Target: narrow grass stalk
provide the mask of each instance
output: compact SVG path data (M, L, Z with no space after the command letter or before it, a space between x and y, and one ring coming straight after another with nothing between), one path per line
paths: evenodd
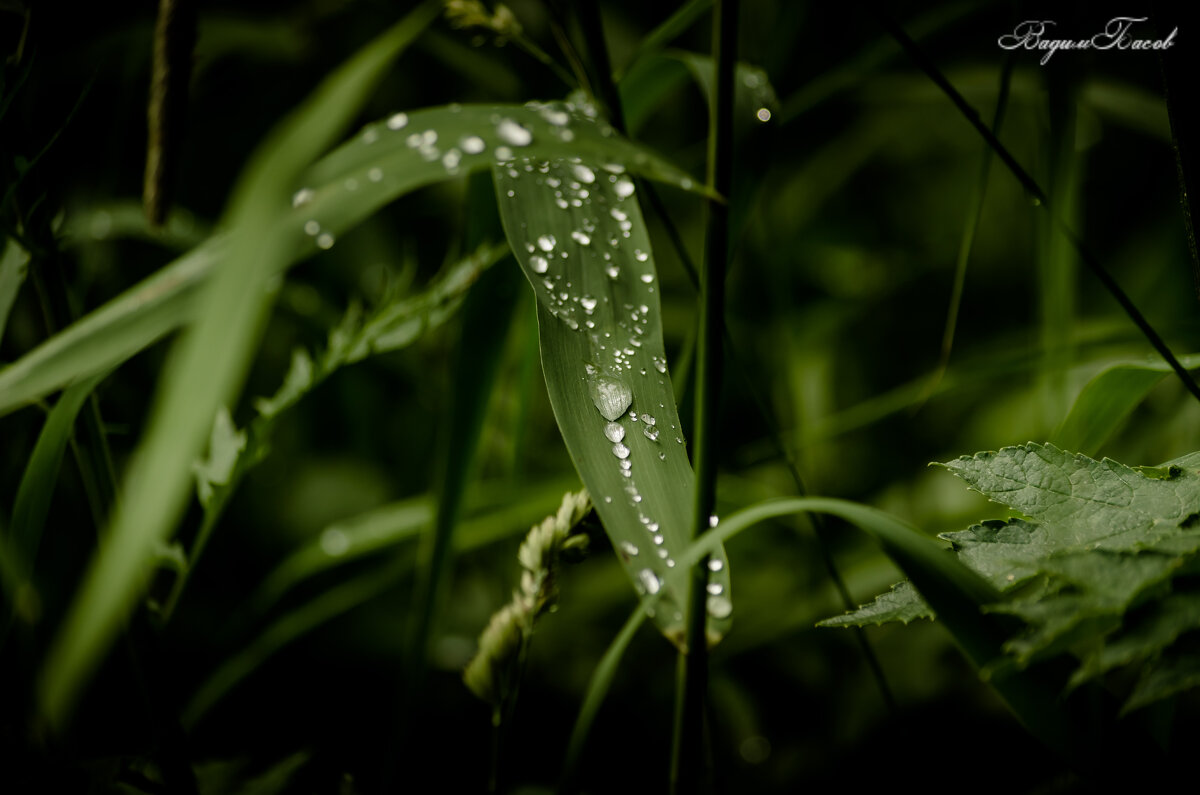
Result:
M977 178L969 199L965 223L957 256L955 274L943 334L938 366L923 396L922 404L934 394L944 377L949 365L965 283L967 269L977 229L982 217L993 156L993 149L985 144L982 150ZM1012 55L1006 59L1001 75L999 92L991 126L993 132L998 134L1006 110L1014 62Z
M1196 399L1200 401L1200 387L1171 351L1165 342L1107 270L1050 203L1046 193L983 122L977 113L913 40L904 31L878 4L870 4L881 23L903 48L912 60L946 95L980 134L1026 191L1049 215L1053 223L1076 251L1081 260L1117 302L1154 348L1171 367L1185 387Z
M704 534L716 504L716 457L719 446L718 416L723 359L725 277L729 246L729 204L712 198L707 203L707 230L704 267L701 282L701 306L697 356L697 385L695 407L695 460L696 482L692 529L694 540ZM671 792L695 792L701 780L704 709L708 666L706 627L707 556L694 566L689 577L686 622L686 652L680 662L670 776ZM713 15L713 46L716 68L716 100L711 107L707 182L719 196L728 198L732 182L733 107L739 3L735 0L715 0Z

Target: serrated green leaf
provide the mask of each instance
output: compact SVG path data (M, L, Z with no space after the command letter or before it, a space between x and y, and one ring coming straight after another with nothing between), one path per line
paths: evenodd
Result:
M643 597L661 596L653 617L664 634L677 644L682 643L684 590L667 577L688 542L694 477L687 456L663 346L658 283L649 239L631 178L620 168L580 159L543 162L521 159L493 169L501 214L507 237L536 295L543 368L551 405L568 450L633 585ZM710 634L721 637L731 612L728 568L721 550L716 550L711 581Z
M1193 643L1190 648L1168 651L1158 660L1147 667L1133 692L1121 709L1122 715L1200 685L1200 651Z
M1065 549L1070 546L1122 550L1148 547L1160 538L1174 533L1179 523L1200 505L1200 475L1184 469L1174 478L1152 478L1108 458L1098 462L1083 455L1073 455L1050 445L1030 443L993 452L985 452L941 464L974 488L993 500L1053 526L1055 542Z
M1070 684L1074 686L1115 668L1150 658L1172 644L1182 633L1200 628L1200 593L1173 594L1126 617L1125 626L1106 641L1103 647L1086 656L1080 666L1071 677Z
M998 589L1005 590L1023 582L1036 574L1043 559L1059 547L1044 526L1020 519L1004 521L989 520L960 532L942 533L940 537L952 543L962 562L984 577Z
M863 627L897 621L906 624L915 619L934 619L934 613L910 582L903 581L893 586L889 591L880 595L872 602L844 615L820 621L816 626L829 627Z

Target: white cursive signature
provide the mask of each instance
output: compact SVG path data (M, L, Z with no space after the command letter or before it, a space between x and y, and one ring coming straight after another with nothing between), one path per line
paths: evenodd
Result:
M1047 27L1057 24L1051 20L1027 20L1017 25L1012 34L1006 34L998 39L999 46L1007 50L1022 49L1044 51L1040 64L1045 65L1058 50L1108 50L1114 48L1124 50L1164 50L1173 47L1178 30L1177 26L1163 39L1135 38L1130 31L1134 24L1146 21L1147 17L1115 17L1108 22L1103 31L1088 38L1072 39L1047 37Z

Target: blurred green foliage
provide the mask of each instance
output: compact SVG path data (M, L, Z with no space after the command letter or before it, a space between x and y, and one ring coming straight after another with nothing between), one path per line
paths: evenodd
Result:
M188 768L200 792L382 792L401 788L482 791L491 765L490 709L467 692L459 677L489 616L513 594L519 539L577 483L539 371L534 297L523 290L500 351L465 493L458 553L419 699L404 684L418 554L404 506L430 505L441 485L464 325L453 317L402 348L338 370L275 420L269 450L231 496L167 624L140 608L84 693L65 736L47 735L35 719L33 682L108 519L102 513L142 434L169 342L142 351L102 381L84 408L56 479L40 483L51 498L36 563L37 611L6 590L0 644L0 753L4 791L154 792L190 786ZM740 127L732 212L741 230L729 279L728 321L738 361L726 367L718 513L796 493L773 426L816 494L863 501L935 535L995 516L997 510L927 462L1069 433L1128 465L1156 465L1200 448L1200 410L1175 379L1137 378L1101 433L1067 418L1085 383L1120 363L1147 361L1152 351L998 163L993 163L967 269L950 366L936 379L966 207L977 184L983 141L872 18L849 4L746 0L739 55L773 92ZM141 192L153 17L151 5L7 3L0 6L0 48L7 56L0 88L0 231L25 249L0 258L0 362L8 364L203 240L218 221L255 145L328 74L406 12L391 4L304 0L258 4L199 2L195 63L170 222L151 231L128 210ZM969 738L1007 761L988 770L988 786L1038 792L1079 784L1061 763L1027 736L959 655L941 626L882 627L868 632L898 704L889 712L851 635L813 627L842 608L805 521L778 520L728 545L738 612L712 660L713 749L718 781L729 792L794 792L806 787L869 789L915 780L939 790L979 781L978 758L950 751ZM1200 351L1200 332L1159 65L1152 52L1060 52L1043 68L1034 53L1017 52L1001 140L1054 198L1069 191L1071 222L1178 354ZM231 420L242 429L255 419L255 399L277 394L298 347L320 352L352 303L369 307L425 291L443 268L476 250L466 177L403 196L286 274ZM588 560L561 570L559 611L540 620L500 759L502 790L553 788L588 677L636 603L623 570L597 533ZM509 4L532 48L439 18L387 74L356 122L448 103L517 103L563 99L577 70L559 41L583 42L567 3L523 0ZM620 0L599 3L632 137L691 175L705 172L707 14L692 15L640 61L638 47L674 9ZM634 638L580 760L588 791L660 792L666 783L675 656L648 626ZM1029 13L1012 3L902 3L887 7L986 120L996 105L1005 57L995 41ZM643 206L656 260L664 341L686 428L697 301L671 227L695 262L703 244L701 198L660 187L670 222ZM23 477L56 396L0 417L0 530L13 527ZM862 535L836 531L833 556L860 603L898 579L895 567ZM214 675L247 658L254 665L184 733L178 717ZM291 556L319 548L339 565L312 565L264 602L261 589ZM1055 7L1063 29L1097 30L1124 6ZM1170 747L1185 748L1199 737L1195 695L1181 698ZM206 516L193 499L173 538L190 551ZM169 597L176 574L161 566L146 597L159 605ZM380 534L340 560L349 527Z

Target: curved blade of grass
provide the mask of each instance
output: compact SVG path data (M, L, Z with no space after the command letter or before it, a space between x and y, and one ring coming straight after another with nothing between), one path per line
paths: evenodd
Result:
M226 659L198 689L183 709L180 720L185 730L191 730L227 693L281 649L320 626L377 597L395 584L407 566L407 561L398 565L390 565L349 580L325 592L299 608L286 614L255 637L249 646Z
M316 544L303 547L282 563L248 602L254 610L265 610L295 584L336 566L417 538L420 531L434 519L434 501L427 496L378 509L331 525L318 538ZM330 620L382 593L390 583L412 570L406 560L399 567L389 566L340 584L295 609L284 613L242 650L227 659L197 691L185 713L188 725L194 724L229 691L281 649ZM457 552L473 551L505 539L520 535L560 503L563 492L578 484L574 479L545 485L519 504L482 512L464 521L452 541Z
M651 600L643 600L638 606L613 640L593 673L569 740L559 792L574 791L573 779L578 763L591 728L615 676L622 656L638 630L653 610Z
M277 213L297 175L333 139L358 110L390 64L435 16L437 7L428 2L369 44L336 71L269 135L249 162L226 212L230 228L229 255L201 297L198 321L180 341L167 364L146 431L127 472L122 495L105 544L95 555L49 652L38 685L39 711L50 726L61 729L79 692L137 600L148 571L153 546L166 538L182 512L188 495L192 463L199 455L218 409L238 394L271 302L263 287L269 275L288 264L290 238Z
M392 503L329 525L310 542L298 548L266 576L249 602L249 612L260 615L266 612L285 595L301 583L342 565L388 550L413 539L433 521L435 504L429 495ZM512 504L512 488L503 488L504 502L485 500L469 512L454 540L454 548L459 552L471 550L515 534L548 514L564 492L579 488L577 478L558 479L533 489L519 502Z
M514 152L536 158L591 156L601 163L621 163L635 173L704 194L703 185L646 149L621 138L588 114L594 110L559 104L540 106L451 106L399 114L365 128L361 134L312 166L302 180L306 186L292 196L293 209L262 218L258 226L278 237L280 256L269 258L261 273L270 276L322 248L334 245L336 238L394 199L417 188L491 166L499 156L512 157ZM228 235L211 239L58 334L0 372L0 416L82 377L117 365L197 316L197 294L216 266L231 255ZM283 200L271 207L286 207Z
M10 565L3 566L4 590L18 612L31 611L21 617L31 620L36 618L37 598L31 582L37 552L50 506L63 454L71 438L76 417L91 393L106 374L100 374L68 387L48 415L18 487L11 522L3 540L4 546L10 557Z
M0 257L0 340L2 340L8 317L20 287L26 276L29 255L15 240L8 238L3 253Z
M644 597L670 590L653 616L661 631L676 644L682 643L684 593L666 577L690 537L694 477L686 453L663 346L657 281L646 228L628 175L593 163L558 160L543 163L522 159L494 168L502 220L510 243L537 297L542 366L553 411L570 455L635 588ZM714 603L708 629L715 640L723 634L730 612L728 570L719 551L713 582L724 590Z
M817 511L841 517L873 535L914 584L972 663L980 670L1001 656L1003 645L1013 630L995 615L982 613L982 606L1000 601L1000 592L911 525L874 508L839 499L808 497L767 501L730 515L680 556L679 568L695 564L708 552L749 527L768 519L801 511ZM989 682L1028 731L1047 746L1070 760L1096 760L1103 729L1092 722L1095 715L1068 713L1058 697L1063 683L1046 671L1007 669L992 673Z
M1173 370L1163 361L1116 364L1107 368L1092 378L1078 395L1068 415L1050 439L1051 443L1061 448L1093 457L1126 417L1145 399L1150 390ZM1200 368L1200 355L1180 357L1181 365L1190 370Z

